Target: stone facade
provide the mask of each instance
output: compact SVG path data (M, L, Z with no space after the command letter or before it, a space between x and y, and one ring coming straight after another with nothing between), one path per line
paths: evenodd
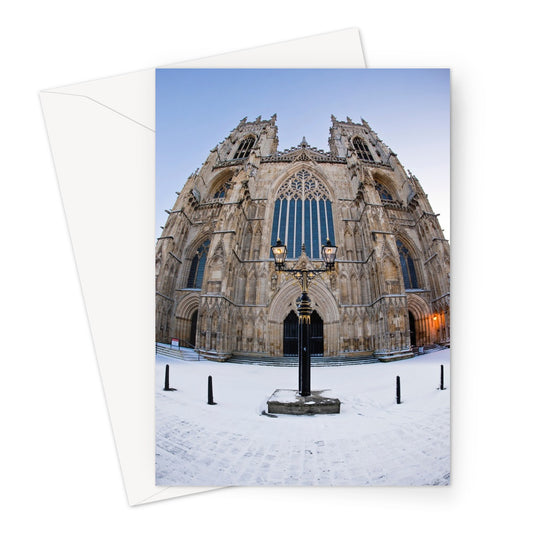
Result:
M367 122L339 121L332 115L328 152L311 147L304 138L299 146L279 152L275 114L270 120L241 121L226 139L213 148L202 167L189 177L177 199L156 246L156 341L167 343L173 338L195 347L204 356L223 361L236 354L263 356L293 355L294 319L300 287L289 274L275 272L270 248L278 236L289 246L288 267L301 255L301 243L316 267L320 267L319 249L328 236L338 247L335 270L312 281L309 292L314 309L315 355L357 357L372 354L382 357L411 355L413 346L449 343L449 245L417 177L405 171L395 153L383 143Z

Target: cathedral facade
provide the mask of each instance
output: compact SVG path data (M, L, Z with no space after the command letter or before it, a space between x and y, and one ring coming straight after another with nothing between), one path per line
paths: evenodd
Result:
M321 266L321 246L329 239L338 249L334 271L313 280L308 291L314 308L311 320L311 355L329 357L375 357L381 360L410 357L416 347L449 343L450 258L449 245L418 179L404 169L396 154L377 136L367 122L339 121L332 115L328 152L311 147L304 138L298 146L279 152L275 114L270 120L241 121L231 133L211 151L204 164L189 177L171 210L156 247L156 341L166 343L177 337L182 346L190 346L209 359L224 361L235 355L263 357L288 357L297 355L297 301L301 287L290 274L275 271L271 247L279 238L287 247L287 264L290 268L304 253L316 268Z

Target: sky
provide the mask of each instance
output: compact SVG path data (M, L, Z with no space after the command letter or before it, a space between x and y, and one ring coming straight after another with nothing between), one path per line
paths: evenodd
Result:
M378 135L397 155L402 165L416 175L425 191L435 213L440 214L439 219L446 238L450 239L450 98L448 69L156 69L156 236L160 235L167 218L166 209L170 210L189 175L202 165L212 149L228 135L246 115L251 122L260 115L266 120L276 113L280 151L298 145L304 135L311 146L329 151L328 140L332 114L344 122L347 116L357 123L363 117Z

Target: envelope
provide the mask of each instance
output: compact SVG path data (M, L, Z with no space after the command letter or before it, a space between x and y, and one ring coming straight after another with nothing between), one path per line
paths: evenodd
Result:
M43 91L40 99L74 253L125 488L129 505L136 505L213 489L218 487L163 487L155 485L154 383L155 325L154 267L155 171L155 68ZM358 68L365 66L358 30L353 28L166 66L170 68Z

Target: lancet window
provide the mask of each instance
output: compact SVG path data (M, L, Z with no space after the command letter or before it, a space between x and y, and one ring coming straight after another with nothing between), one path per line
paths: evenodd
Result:
M367 161L375 161L366 143L359 137L355 137L353 140L353 145L356 152L358 158Z
M253 137L246 137L240 144L235 154L234 159L246 158L249 156L254 144L255 140Z
M194 257L193 257L188 277L187 288L201 288L202 284L206 261L210 243L207 239L197 250Z
M287 259L296 258L301 255L301 245L305 242L306 254L313 259L319 259L321 255L321 248L329 237L331 244L335 243L332 206L328 191L322 182L306 170L302 169L294 174L284 182L278 191L274 208L271 242L273 246L279 238L287 247Z
M397 240L397 246L399 254L403 277L404 281L405 289L413 289L418 288L417 278L413 260L406 246L399 240Z

